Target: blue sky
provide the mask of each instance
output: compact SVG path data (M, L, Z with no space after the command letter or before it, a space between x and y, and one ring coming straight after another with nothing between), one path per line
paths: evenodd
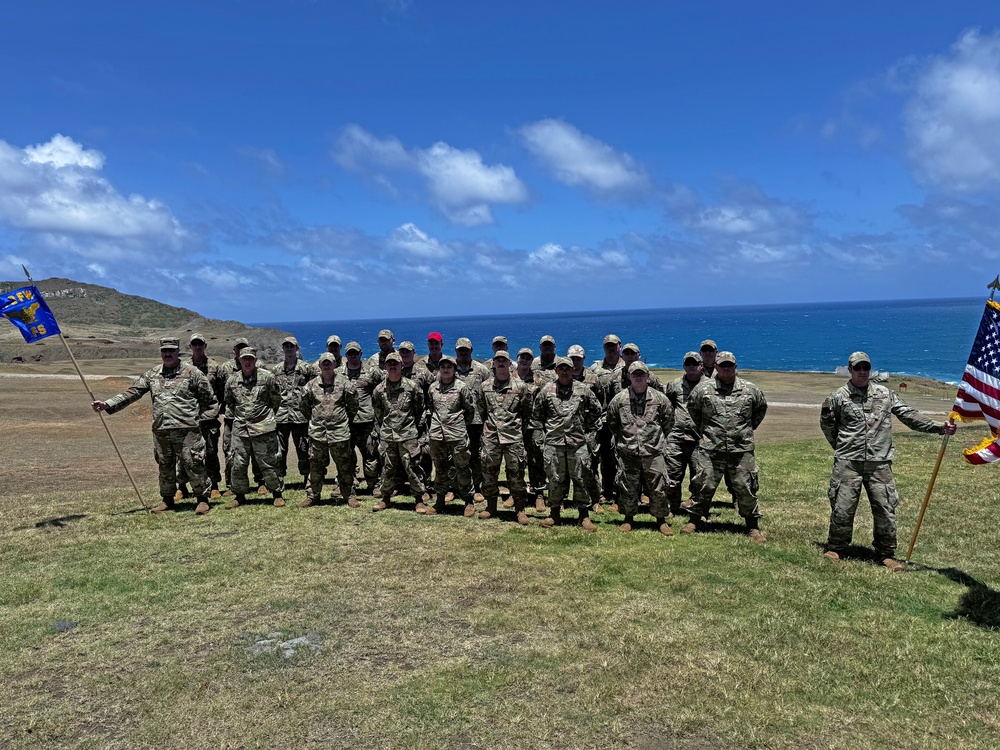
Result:
M246 320L311 320L983 295L1000 265L1000 5L980 2L861 2L468 3L374 0L238 2L35 2L0 6L0 278L18 280L24 262L36 278L62 275L185 306L211 316Z

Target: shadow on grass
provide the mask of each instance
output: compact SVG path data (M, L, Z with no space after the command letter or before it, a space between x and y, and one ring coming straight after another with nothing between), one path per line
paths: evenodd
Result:
M37 529L52 528L64 528L68 523L82 519L87 517L86 514L73 514L60 517L51 518L36 522L32 525L18 527L14 530L25 530L33 528Z
M1000 593L961 570L954 568L928 568L959 584L966 586L967 590L962 594L955 610L944 615L945 619L965 619L982 628L993 631L1000 631Z

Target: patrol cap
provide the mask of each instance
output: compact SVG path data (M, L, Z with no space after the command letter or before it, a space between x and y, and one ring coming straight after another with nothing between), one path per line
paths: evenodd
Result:
M327 340L326 343L328 346L333 343L340 345L342 344L341 338L337 335L330 335Z
M567 366L571 368L573 367L572 360L568 357L556 357L554 361L554 365L557 369L562 366Z
M318 361L320 364L324 362L330 362L336 365L336 358L331 352L325 352L319 356Z
M604 344L612 344L621 345L621 340L617 335L613 334L609 334L604 337Z
M443 364L447 363L453 366L458 367L454 357L448 354L443 354L439 360L439 366Z
M197 341L203 343L207 343L206 338L201 333L193 333L189 339L189 345Z
M391 362L395 362L402 363L402 360L400 356L397 352L392 352L385 356L384 364L387 364Z
M352 351L356 351L360 353L362 349L359 343L355 341L350 341L343 350L348 354Z
M689 360L694 360L698 364L702 364L703 360L700 353L695 351L690 351L685 354L683 362L686 366Z
M391 330L387 329L383 329L379 331L378 336L379 339L385 338L390 339L394 338Z
M638 354L640 351L639 347L634 343L629 342L625 344L622 348L622 352L628 351L632 351Z
M415 347L413 343L409 341L404 341L397 346L397 350L401 351L405 350L413 352L415 351Z
M529 348L525 347L520 349L517 354L518 358L524 355L526 355L533 359L534 357L533 351Z
M701 342L700 346L700 350L708 349L716 352L718 348L715 341L710 339L706 339Z
M172 350L180 348L179 343L179 339L175 338L161 338L159 341L159 347L161 351L166 350Z
M578 345L572 345L567 352L567 356L571 358L576 357L585 358L585 351L582 346L577 344Z
M861 362L866 362L871 364L871 360L866 353L861 351L858 351L851 354L849 358L849 365L853 367L855 365Z
M719 365L726 363L732 363L734 366L737 363L735 355L731 352L727 351L723 351L718 353L716 361L716 364Z
M555 345L555 340L553 336L549 335L543 335L540 340L540 345L546 343L550 343Z
M648 374L649 370L648 366L642 361L638 361L629 366L629 374L630 376L636 373L641 372Z
M500 343L507 345L508 341L506 337L501 335L499 335L494 337L492 342L493 344Z
M443 338L441 332L430 332L427 337L428 342L429 341L433 340L443 344Z
M499 359L505 359L509 361L511 360L509 353L505 350L499 350L494 354L493 358L494 360Z
M244 337L238 337L234 342L233 346L234 348L238 347L242 348L251 345L248 339Z
M286 336L282 341L282 347L286 344L290 344L297 347L299 346L297 339L293 336Z
M459 349L466 348L472 350L473 346L471 340L465 337L457 339L455 347L456 351Z
M240 349L239 354L239 359L248 358L257 359L257 353L255 348L247 346Z

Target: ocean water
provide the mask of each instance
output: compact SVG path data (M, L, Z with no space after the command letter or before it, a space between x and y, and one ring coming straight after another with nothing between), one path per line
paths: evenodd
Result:
M601 358L603 337L610 332L639 346L644 360L651 366L679 368L685 351L696 350L703 339L713 338L721 349L733 350L742 369L832 372L855 350L867 351L875 369L956 383L961 378L985 304L985 299L950 299L654 309L619 311L410 318L389 318L377 320L293 321L261 323L294 333L306 358L314 359L325 350L326 337L337 333L345 343L358 340L367 356L377 351L377 333L385 327L393 331L396 342L413 341L419 354L426 353L426 335L433 330L443 334L446 350L452 349L457 337L471 338L476 358L489 357L493 336L506 335L512 352L527 345L537 354L540 337L547 334L555 336L559 355L576 343L586 348L588 364Z

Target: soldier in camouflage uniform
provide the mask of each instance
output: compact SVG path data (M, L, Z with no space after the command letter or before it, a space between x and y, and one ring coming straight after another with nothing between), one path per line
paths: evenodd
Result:
M683 374L666 385L666 394L675 408L673 427L667 438L665 452L668 479L667 492L670 511L674 515L680 512L685 472L690 468L690 477L688 481L693 480L694 470L691 459L700 437L688 412L687 404L695 387L705 380L702 370L702 358L699 352L692 351L685 354L683 362Z
M310 460L308 430L308 417L300 410L304 385L319 374L318 367L301 359L299 355L300 350L296 337L288 336L282 342L283 362L269 368L274 373L281 395L282 404L277 413L277 432L280 449L279 474L283 483L287 472L287 461L291 446L295 447L299 472L304 482L308 481L310 469Z
M298 507L305 508L320 503L327 469L332 457L337 469L337 479L340 495L352 509L360 507L354 491L350 425L358 411L358 399L351 381L337 372L336 355L327 351L318 359L320 374L305 385L300 402L300 409L309 421L309 481L306 498Z
M126 391L106 400L96 400L92 402L93 411L114 414L149 393L152 401L153 416L152 427L155 459L159 469L159 486L162 502L151 510L155 513L162 513L174 507L174 495L177 483L176 466L179 459L188 475L197 501L196 514L206 514L209 510L207 495L209 485L205 468L205 443L199 424L200 417L218 406L209 381L199 369L179 361L179 339L165 338L160 340L161 365L146 372Z
M428 515L445 512L445 498L450 480L454 484L456 493L465 503L464 515L469 518L474 514L475 508L472 495L470 442L468 428L475 416L474 392L456 377L456 364L454 358L448 355L442 355L438 364L438 379L428 388L427 407L429 418L428 433L435 474L436 501L434 506L426 511Z
M241 372L239 360L239 352L244 348L251 345L246 337L240 337L235 340L233 347L233 357L220 365L217 373L220 383L220 388L223 395L220 408L223 415L222 455L225 460L225 467L224 471L227 489L224 495L229 496L233 495L231 480L231 465L229 459L231 453L233 416L228 412L225 402L225 386L232 375ZM259 494L264 495L267 491L263 483L262 473L255 456L251 456L251 467L254 485L258 488Z
M378 335L378 341L379 351L372 355L366 360L366 364L379 369L385 372L385 360L388 355L395 352L394 343L394 337L392 333L389 329L382 329Z
M598 450L590 468L595 475L599 472L601 479L601 493L603 502L615 504L617 500L617 485L616 481L617 457L610 426L605 422L597 432ZM614 383L621 383L621 371L624 366L624 361L621 357L621 340L616 334L609 334L605 336L603 344L604 358L590 366L591 371L597 376L605 391L602 401L606 405L620 388L615 388ZM594 510L603 510L599 503Z
M342 348L342 339L337 335L332 335L327 338L326 346L327 352L333 354L336 367L340 367L342 363L342 356L341 352ZM317 368L319 365L317 360L317 362Z
M458 338L455 349L456 377L472 390L471 396L475 406L473 420L468 429L469 434L471 461L470 466L474 491L474 501L480 502L485 498L482 493L483 475L481 459L481 444L483 428L483 416L479 409L475 394L481 387L483 382L491 376L492 372L490 368L472 358L473 345L469 338Z
M233 414L231 454L233 488L235 496L225 507L231 510L246 502L246 495L250 488L247 473L251 460L251 456L255 456L261 468L266 489L272 493L274 507L284 507L285 503L282 494L282 480L278 471L279 451L276 415L282 404L280 391L275 376L270 371L258 367L256 350L246 346L239 353L241 371L230 376L226 383L225 396L227 413Z
M402 373L404 378L412 380L419 386L426 402L427 390L436 377L428 368L420 366L415 357L415 345L409 341L404 341L397 348L402 361ZM432 477L433 464L430 456L429 443L426 433L427 424L426 415L422 415L417 425L420 450L419 467L425 490L432 495L434 491Z
M443 338L441 333L437 332L430 332L427 339L428 355L419 362L417 366L421 366L428 371L430 377L425 380L429 384L437 377L437 372L443 349Z
M492 350L495 355L500 350L508 351L508 340L505 336L499 335L494 337L492 344Z
M949 435L954 434L956 426L951 422L938 423L908 406L892 391L884 386L869 382L871 363L865 352L854 352L849 358L850 381L835 391L825 400L821 410L820 427L834 451L834 462L828 494L831 507L830 525L825 557L838 561L852 540L854 519L863 486L867 494L874 521L874 550L883 565L895 573L904 569L895 557L897 543L895 511L899 501L892 472L894 453L892 433L892 415L896 416L904 425L916 431Z
M600 404L589 388L573 380L573 366L570 358L558 358L555 363L557 379L544 385L535 396L532 413L533 440L543 451L548 485L548 501L551 514L540 523L545 528L551 528L559 521L561 508L567 500L571 482L583 485L583 472L589 470L590 455L586 436L595 432L601 415ZM597 531L589 516L589 502L577 501L580 525L587 531Z
M537 371L551 371L554 380L554 375L556 356L556 345L554 337L550 335L545 335L539 340L540 354L538 358L533 361L533 368Z
M528 387L520 379L511 377L511 360L506 350L500 349L495 352L493 359L494 373L476 393L484 420L481 455L483 470L483 491L487 507L478 515L483 520L496 515L499 496L499 476L502 463L506 465L506 477L519 524L528 525L528 518L525 512L527 491L524 479L527 460L523 439L524 425L530 423L531 395Z
M402 377L402 360L398 352L392 352L385 357L386 378L374 391L372 402L380 432L379 437L384 469L381 485L383 489L383 499L373 507L374 513L388 508L391 499L403 482L403 473L408 478L411 492L417 499L415 510L419 513L427 513L425 502L430 500L424 488L419 465L420 451L417 425L424 419L424 398L422 388L413 380Z
M352 481L356 474L356 459L354 449L361 453L363 473L367 483L368 491L376 497L381 497L381 490L378 485L379 481L379 463L375 415L372 403L372 396L376 387L384 380L385 375L382 370L362 362L362 349L357 342L351 341L345 347L345 362L338 368L337 373L352 381L359 402L358 413L351 425L352 457Z
M710 378L714 377L718 350L715 340L708 339L701 342L699 351L702 358L703 372L706 378Z
M759 481L754 452L754 432L766 416L767 402L759 388L737 375L736 357L728 351L718 353L716 375L695 387L688 402L688 412L701 438L693 457L696 470L692 488L694 503L691 509L691 521L680 530L686 534L704 530L713 496L724 474L729 474L740 514L744 518L750 540L763 543L767 539L758 527L760 515L757 493Z
M618 476L620 497L619 504L624 520L619 529L624 532L631 532L639 507L640 485L644 484L649 495L649 512L655 519L660 533L667 536L673 535L668 523L667 476L664 455L666 439L674 423L674 409L668 397L648 387L649 370L644 362L632 364L629 374L631 383L630 389L617 393L608 406L607 414L609 424L614 434L619 459Z
M598 432L606 425L605 415L607 387L607 379L601 379L593 372L585 367L586 356L584 348L580 345L572 345L568 350L567 355L573 363L573 380L582 383L591 390L601 407L601 416L594 432L587 435L587 443L590 456L590 462L583 474L584 483L582 487L574 487L574 493L581 491L586 493L595 512L604 512L601 503L601 491L596 470L598 451Z
M199 420L200 428L206 444L205 462L207 475L211 484L210 499L220 499L219 486L222 480L221 466L219 458L219 446L221 435L219 415L224 398L225 379L219 375L220 364L206 355L207 341L201 333L193 333L189 340L189 348L191 352L190 364L198 369L207 377L217 401L216 406L200 415ZM188 478L182 462L178 462L177 469L178 492L182 498L186 496L185 488ZM175 495L175 501L181 498Z
M544 497L546 486L546 480L543 455L540 447L534 443L530 420L526 420L523 429L523 441L526 449L529 487L529 493L535 500L535 510L543 513L546 509ZM549 380L540 373L532 369L534 357L532 350L528 348L523 348L518 352L516 376L529 388L530 403L532 407L538 390Z

